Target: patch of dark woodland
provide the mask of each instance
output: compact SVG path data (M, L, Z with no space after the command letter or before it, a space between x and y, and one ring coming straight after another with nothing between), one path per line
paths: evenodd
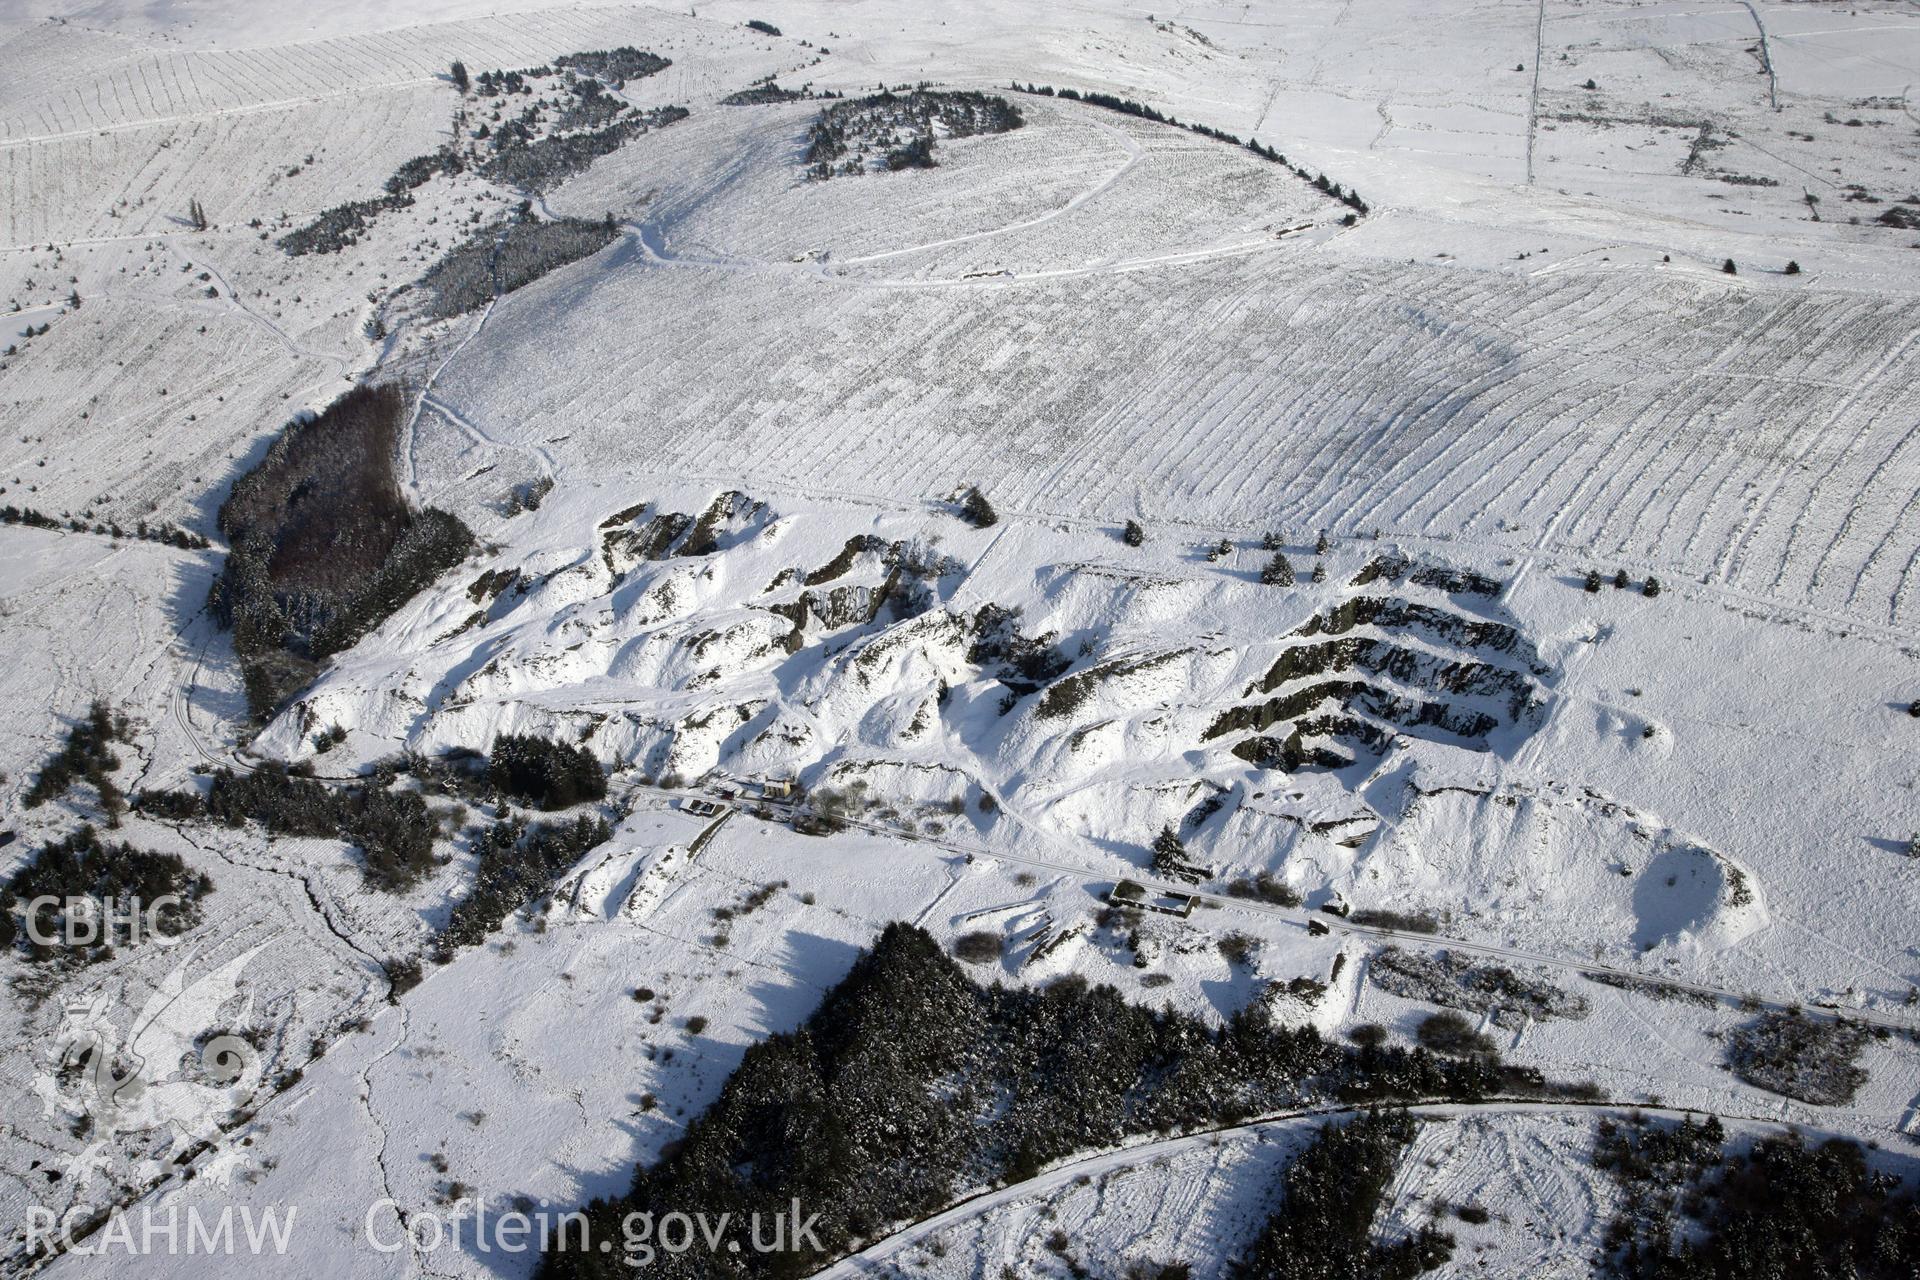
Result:
M349 647L465 556L474 544L470 531L456 517L433 508L414 513L403 500L392 466L409 409L407 396L399 385L361 385L349 391L319 414L291 421L260 463L236 482L217 519L231 546L224 571L212 589L209 603L217 619L231 630L244 669L249 707L262 722L314 675L327 656Z
M617 1240L626 1214L686 1211L769 1216L801 1203L825 1251L659 1255L648 1266L663 1277L804 1275L903 1222L919 1220L977 1188L1020 1182L1073 1153L1114 1147L1132 1135L1206 1129L1297 1108L1313 1100L1480 1099L1493 1093L1546 1092L1537 1074L1503 1067L1494 1056L1446 1061L1422 1049L1348 1048L1326 1042L1312 1027L1281 1027L1256 1003L1218 1027L1192 1015L1131 1004L1113 988L1070 977L1043 988L980 986L921 928L892 923L801 1028L751 1047L713 1105L655 1165L639 1170L627 1194L587 1205L588 1240ZM547 1279L629 1275L620 1254L552 1248L539 1271Z

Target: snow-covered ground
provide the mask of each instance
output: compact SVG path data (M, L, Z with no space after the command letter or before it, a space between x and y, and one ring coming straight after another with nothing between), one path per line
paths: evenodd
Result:
M1584 1004L1584 1018L1480 1020L1511 1060L1639 1102L1910 1146L1920 1089L1916 754L1920 689L1920 233L1879 219L1920 205L1920 15L1911 4L1504 2L1451 12L1405 1L1136 8L722 0L690 10L525 0L326 5L44 2L0 15L0 406L0 500L90 529L0 528L2 870L96 814L86 792L30 810L25 788L96 696L135 718L118 777L125 790L186 785L195 767L313 759L323 773L535 731L583 744L609 767L617 827L544 905L390 999L384 964L425 949L474 871L464 846L408 894L371 891L343 844L131 817L120 835L213 876L205 921L181 947L130 950L41 991L8 959L0 1200L8 1222L76 1204L299 1206L294 1250L306 1275L529 1275L534 1257L476 1243L383 1254L368 1239L371 1206L445 1215L461 1189L564 1209L623 1188L713 1097L749 1045L799 1024L887 921L1005 941L980 978L1033 984L1072 974L1220 1019L1295 977L1330 985L1275 1012L1335 1035L1371 1022L1404 1043L1435 1005L1381 985L1382 946L1501 963ZM418 403L395 465L407 498L458 514L480 549L347 652L251 743L231 645L202 607L222 557L91 530L146 521L210 535L225 491L288 419L368 376L405 378ZM407 287L449 247L523 198L473 172L431 180L343 253L288 257L274 239L456 136L455 59L477 74L630 43L674 63L617 91L635 106L691 109L533 201L535 217L613 218L614 243L471 315L427 322ZM1283 1120L1081 1160L877 1246L847 1272L993 1275L1048 1266L1056 1228L1097 1268L1182 1259L1206 1275L1251 1238L1307 1121ZM1587 1157L1593 1113L1499 1108L1430 1115L1377 1227L1387 1237L1471 1202L1489 1223L1452 1222L1460 1274L1583 1275L1613 1204ZM920 81L1003 92L1026 116L1016 132L939 142L938 168L806 183L801 158L817 103L721 104L765 77L851 94ZM1844 1107L1792 1102L1735 1078L1723 1043L1758 1004L1839 1006L1894 1032L1863 1050L1867 1085ZM84 1033L172 1061L243 1024L260 1039L234 1095L183 1071L151 1129L81 1133L59 1055ZM1148 845L1169 824L1211 876L1191 917L1151 917L1139 953L1095 921L1120 878L1168 889ZM684 800L780 775L849 796L854 827L819 839L747 809L712 829ZM1054 638L1071 693L1018 691L973 646L989 605ZM1103 90L1264 144L1365 199L1365 218L1282 166L1212 138L1008 84ZM1287 771L1260 740L1294 725L1351 764ZM1384 934L1319 909L1430 914L1437 932ZM58 1274L172 1274L126 1253L54 1263ZM1221 896L1263 871L1302 897L1296 908ZM216 1141L191 1178L162 1160L177 1133ZM1366 694L1271 710L1322 680L1365 680ZM193 1258L193 1274L259 1275L256 1258ZM954 514L974 484L1001 518L977 529ZM648 539L708 514L712 547ZM1297 580L1263 584L1271 536ZM316 758L313 729L339 724L346 741ZM509 499L551 480L537 511Z

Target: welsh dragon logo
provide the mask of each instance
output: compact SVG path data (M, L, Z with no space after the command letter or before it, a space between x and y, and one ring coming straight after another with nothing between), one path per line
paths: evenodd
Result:
M205 1145L216 1153L200 1172L225 1185L247 1162L239 1147L222 1142L222 1127L230 1115L253 1095L264 1071L258 1050L240 1034L209 1032L215 1026L245 1026L253 1009L252 995L242 991L241 975L249 961L267 944L261 943L189 983L186 960L161 981L128 1027L119 1028L112 1015L116 1003L104 992L67 1003L59 1030L32 1085L48 1115L63 1117L91 1141L68 1162L61 1181L72 1194L84 1191L98 1172L115 1164L115 1138L152 1132L172 1135L165 1152L136 1163L130 1180L140 1184L158 1175L166 1163ZM238 1008L238 1013L219 1020L221 1011Z

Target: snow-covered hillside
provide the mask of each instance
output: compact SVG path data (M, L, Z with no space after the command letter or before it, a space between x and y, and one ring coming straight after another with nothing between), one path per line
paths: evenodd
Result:
M1384 1096L1413 1104L1419 1130L1377 1188L1362 1247L1455 1238L1434 1274L1590 1275L1652 1217L1601 1135L1713 1113L1735 1154L1797 1129L1878 1146L1870 1162L1910 1187L1920 1094L1920 772L1920 116L1920 13L1900 2L1207 4L1185 9L721 0L714 5L47 0L0 15L0 405L1 863L12 921L50 883L100 897L209 880L183 939L64 951L6 929L1 1159L10 1274L532 1276L541 1259L471 1215L472 1198L530 1213L665 1193L701 1113L733 1104L766 1045L825 1042L813 1020L892 921L925 930L973 980L1079 1000L1081 981L1214 1030L1320 1045L1332 1063L1281 1106L1111 1137L1035 1163L985 1154L912 1219L864 1222L828 1275L1226 1275L1288 1211L1275 1190L1321 1136ZM395 592L338 649L308 643L339 599L302 586L275 545L250 547L267 586L242 593L221 505L285 432L362 382L399 384L405 405L372 488L473 535L456 568ZM295 1213L285 1257L117 1245L125 1214ZM486 758L509 734L538 738L606 783L547 812ZM1421 1062L1505 1062L1502 1090L1392 1093L1376 1064L1419 1045ZM386 568L350 519L309 559ZM263 709L260 671L293 655L296 693ZM809 170L852 130L856 161L825 181ZM88 862L59 861L85 823L109 842ZM311 481L259 500L294 523ZM929 1096L969 1098L956 1069Z

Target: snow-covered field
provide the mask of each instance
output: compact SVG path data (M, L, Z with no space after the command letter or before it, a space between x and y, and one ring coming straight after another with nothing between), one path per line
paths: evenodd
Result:
M477 872L470 830L406 893L370 889L346 843L131 815L114 838L179 856L216 885L192 934L60 975L11 955L0 1045L0 1219L89 1206L298 1208L292 1255L303 1275L531 1275L536 1257L471 1240L382 1252L403 1218L452 1217L463 1193L563 1210L623 1190L712 1101L749 1046L799 1026L888 921L1000 941L980 980L1039 985L1073 974L1222 1022L1255 1000L1334 1039L1366 1023L1407 1044L1439 1002L1381 968L1381 952L1507 967L1581 1016L1469 1009L1509 1061L1606 1090L1608 1105L1712 1111L1751 1137L1785 1124L1877 1142L1906 1177L1919 1104L1920 841L1920 402L1920 12L1907 3L1508 1L1455 10L1404 1L1135 8L721 0L691 8L542 1L40 3L0 15L0 501L78 528L0 527L0 872L102 813L85 783L41 806L26 792L96 697L133 718L114 776L123 791L187 787L209 768L306 761L334 781L398 752L485 751L507 731L579 743L608 769L614 830L539 905L397 990L388 972L431 949ZM222 564L218 506L286 422L366 378L404 380L413 406L393 463L402 494L464 520L477 547L253 732L232 642L203 605ZM1057 1230L1096 1275L1151 1259L1215 1275L1254 1238L1313 1119L1289 1115L1080 1157L875 1243L838 1274L1061 1274ZM1588 1160L1599 1107L1431 1108L1374 1226L1383 1241L1444 1217L1458 1274L1588 1275L1618 1195ZM673 64L607 90L634 107L689 109L544 192L521 192L473 168L429 179L340 252L289 256L276 240L329 206L380 198L398 167L500 120L450 78L631 44ZM937 140L935 168L805 181L814 100L723 104L764 79L853 95L919 82L1002 93L1025 117L1014 132ZM525 202L528 217L608 220L608 246L464 316L430 321L414 284L444 253ZM1872 1026L1853 1100L1826 1107L1773 1094L1728 1069L1728 1037L1766 1010L1830 1005ZM64 1055L91 1036L162 1070L145 1108L98 1125ZM823 838L744 798L717 823L685 805L775 778L843 799L852 825ZM1200 133L1009 84L1108 92L1275 149L1303 172ZM1102 926L1110 888L1202 894L1192 913ZM222 1092L192 1063L211 1034L246 1032L245 1071ZM53 1274L173 1275L150 1253L58 1259ZM1017 673L995 612L1059 656L1039 681ZM1198 889L1151 863L1162 827L1180 832ZM244 1255L173 1260L180 1274L262 1275ZM213 538L204 552L128 537L139 523ZM970 485L999 513L987 528L957 516ZM1227 895L1261 875L1293 905Z

